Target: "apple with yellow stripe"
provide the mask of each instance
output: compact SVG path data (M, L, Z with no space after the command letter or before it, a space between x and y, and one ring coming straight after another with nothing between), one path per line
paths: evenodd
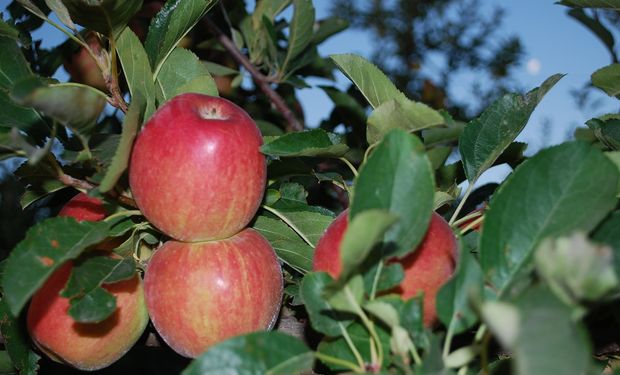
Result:
M255 230L248 228L227 239L192 243L175 241L167 241L154 253L147 267L145 278L145 293L149 314L156 329L165 342L178 353L186 357L196 357L213 345L230 337L259 330L269 329L275 324L281 304L283 282L281 268L271 245Z
M116 298L117 310L110 316L99 323L77 323L68 313L70 300L58 295L67 283L74 262L67 262L54 272L32 298L27 315L27 327L33 341L39 349L54 361L68 364L78 369L91 371L106 367L120 358L132 347L142 334L148 322L148 317L141 278L137 274L130 279L102 286ZM100 221L106 216L105 208L100 200L81 193L72 198L61 210L58 216L68 216L80 221Z
M177 240L191 242L228 238L246 227L257 211L264 193L266 177L266 159L260 151L262 137L256 124L244 110L226 99L195 93L186 93L174 97L159 108L145 125L137 137L132 151L129 168L129 182L133 196L138 206L147 219L164 233Z

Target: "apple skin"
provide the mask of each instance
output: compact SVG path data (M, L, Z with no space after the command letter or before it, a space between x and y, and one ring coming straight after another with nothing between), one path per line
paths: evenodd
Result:
M33 297L27 311L27 325L29 333L36 346L54 361L68 364L81 370L97 370L108 366L123 356L137 341L145 329L148 322L148 318L142 282L137 274L131 279L102 286L116 297L117 309L110 317L100 323L77 323L68 313L70 303L68 299L58 295L69 279L73 264L71 261L64 264L51 275ZM79 221L101 221L107 216L102 200L79 193L64 205L58 216L72 217ZM95 246L99 250L109 250L114 247L114 240L109 240Z
M255 230L248 228L230 238L214 241L191 243L169 241L156 250L147 267L145 278L146 301L151 320L159 334L170 347L182 356L195 358L214 344L231 337L250 332L272 328L278 316L282 297L283 283L281 268L271 245Z
M102 221L107 215L103 202L97 198L91 197L83 193L78 193L65 204L58 213L58 216L71 217L75 218L78 221Z
M70 55L64 60L63 65L68 74L70 75L71 81L88 85L104 92L108 92L107 85L100 68L97 63L85 48L81 47L75 52ZM101 49L101 46L94 34L87 34L86 40L91 49L97 54Z
M424 325L429 328L436 322L437 318L435 299L440 288L452 275L456 266L457 252L457 242L452 230L446 221L438 213L433 212L426 235L414 253L393 261L401 263L404 270L404 277L399 286L392 290L406 300L416 296L419 292L424 292ZM313 261L313 270L329 273L333 278L338 278L342 269L340 255L340 246L348 225L348 210L344 210L327 229L317 244Z
M129 170L129 182L135 201L146 218L160 230L176 240L190 242L220 239L229 237L246 227L257 211L264 193L266 178L266 160L259 149L262 144L262 137L255 123L244 110L226 99L193 93L177 95L161 107L151 118L137 137L131 156Z

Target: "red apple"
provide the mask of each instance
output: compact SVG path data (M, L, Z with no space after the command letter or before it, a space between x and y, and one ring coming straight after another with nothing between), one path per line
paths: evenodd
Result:
M272 247L260 234L252 229L246 229L232 237L215 241L190 243L169 241L156 250L147 267L145 278L145 289L147 306L153 324L165 342L178 353L187 357L196 357L213 345L230 337L254 331L272 328L277 318L282 296L283 280L280 266Z
M73 263L69 262L61 266L34 295L28 309L27 318L28 330L33 341L47 356L56 361L69 364L81 370L94 370L106 367L120 358L134 345L146 327L148 318L141 279L137 274L131 279L112 284L104 285L104 288L116 297L117 310L109 317L100 323L76 323L68 313L71 301L58 295L68 281ZM73 217L79 221L98 221L107 216L103 204L99 199L79 193L62 208L59 215ZM108 247L105 242L96 247L99 249Z
M402 258L395 260L402 264L404 271L404 278L400 284L394 291L406 299L412 298L422 292L424 293L424 324L428 327L432 326L437 318L435 303L436 294L444 283L450 278L455 269L457 256L457 244L456 239L449 225L440 215L433 213L427 232L422 242L413 253ZM340 246L348 225L348 210L344 210L327 229L319 241L315 250L313 270L326 272L336 279L341 273Z
M237 233L249 223L259 207L264 191L266 175L266 161L259 149L262 139L259 129L245 111L226 99L193 93L178 95L166 103L152 116L136 139L129 166L129 181L132 192L138 206L147 219L163 232L176 240L185 241L201 241L227 238Z
M76 323L68 313L70 305L69 299L58 296L68 280L72 266L70 261L54 272L44 285L34 296L28 310L27 319L28 330L33 341L49 358L58 362L65 363L82 370L97 370L108 366L123 356L135 343L144 331L148 322L148 315L145 304L142 282L138 275L131 279L112 284L104 285L105 289L116 297L117 308L111 316L99 323Z
M71 78L71 81L88 85L102 91L107 92L107 85L100 68L97 63L85 48L81 47L75 52L66 58L63 65L65 69ZM101 46L94 34L88 34L86 38L87 43L95 53L99 53L101 50Z
M72 217L79 221L101 221L108 215L101 200L87 195L83 193L78 193L64 205L57 215L59 216Z

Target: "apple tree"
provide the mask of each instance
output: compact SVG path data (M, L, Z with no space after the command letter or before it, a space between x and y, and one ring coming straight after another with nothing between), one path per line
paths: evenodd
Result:
M250 11L243 1L187 0L150 1L146 0L15 0L0 21L0 154L7 171L0 193L2 210L0 330L3 340L0 355L1 372L22 374L79 371L209 374L381 373L414 374L608 374L617 372L620 281L620 116L612 112L590 120L570 140L526 156L527 144L515 141L533 112L564 75L556 73L525 92L505 93L469 122L459 121L447 111L410 99L377 65L353 53L321 56L317 47L348 24L339 18L318 19L311 0L259 0ZM296 95L313 77L332 82L340 74L352 83L347 92L330 83L321 87L335 105L327 120L315 129L304 126L304 109ZM616 63L592 73L591 83L617 101L620 96L620 66ZM605 8L620 11L620 1L562 0L557 9ZM479 185L480 177L493 166L507 163L513 171L501 184ZM32 34L45 23L66 40L52 49L44 48ZM71 77L66 83L52 77L62 64Z

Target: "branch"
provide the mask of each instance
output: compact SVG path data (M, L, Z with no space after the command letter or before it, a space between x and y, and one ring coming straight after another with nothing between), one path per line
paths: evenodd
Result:
M303 126L281 96L270 86L269 79L260 72L235 45L234 42L207 17L202 19L207 28L215 35L217 39L222 45L231 55L235 61L243 66L250 74L257 85L270 100L272 103L285 119L287 123L286 130L289 132L303 130Z
M84 180L79 179L71 176L64 173L59 173L58 180L65 185L73 187L79 190L91 190L97 187L96 185ZM134 208L138 208L136 202L131 198L115 192L111 191L105 194L112 198L118 200L118 202L124 205L129 206Z

